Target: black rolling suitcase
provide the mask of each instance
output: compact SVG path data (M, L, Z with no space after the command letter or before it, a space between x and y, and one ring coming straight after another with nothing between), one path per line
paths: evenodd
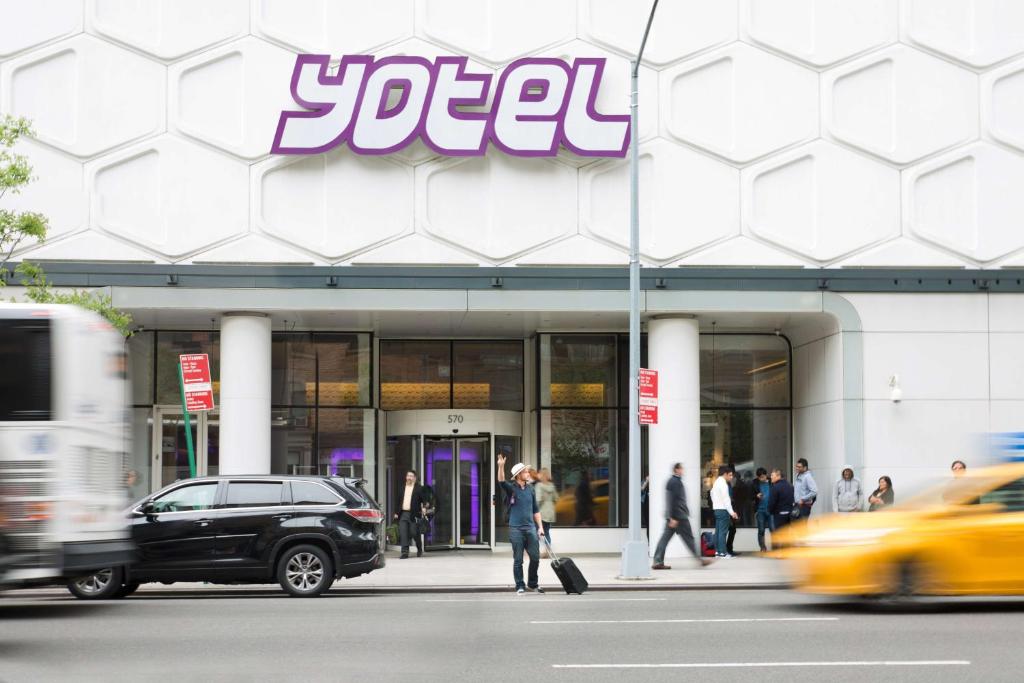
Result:
M548 552L552 559L551 565L552 569L561 582L564 589L567 594L577 593L582 595L588 588L588 583L573 560L568 558L557 558L549 541L545 535L544 539Z

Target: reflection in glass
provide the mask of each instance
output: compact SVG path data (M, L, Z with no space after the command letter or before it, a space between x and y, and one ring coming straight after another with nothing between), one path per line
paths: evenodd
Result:
M617 442L617 410L542 410L542 462L549 462L553 481L560 496L556 506L556 526L614 526L618 524L616 501L619 463Z
M154 397L153 387L154 381L154 368L153 364L155 340L155 333L151 331L138 331L126 340L129 366L129 374L131 385L131 401L133 405L152 405Z
M306 408L274 409L271 414L271 474L289 474L308 475L317 473L314 458L315 410Z
M380 342L380 394L381 408L385 410L400 410L430 408L447 408L451 406L451 344L446 341L391 341Z
M324 334L316 333L314 337L318 366L319 406L370 406L370 375L371 355L370 336L366 334Z
M453 343L454 367L453 408L476 408L502 410L523 410L523 343L519 341L457 341Z
M426 545L435 547L439 546L450 547L454 546L453 498L454 494L453 486L454 480L453 457L455 442L450 439L424 439L424 485L431 487L434 496L436 512L429 531L426 535Z
M615 406L617 402L617 392L616 335L548 335L540 335L541 405L555 407L590 407Z
M344 409L321 408L317 412L318 438L318 474L324 476L334 476L364 479L368 481L367 490L375 491L373 448L374 440L374 410L354 408Z
M700 336L701 407L788 407L790 403L789 346L784 338L772 335L732 335L728 334L708 335Z
M272 405L289 406L315 405L316 354L309 333L274 333L272 343L272 378L271 399ZM314 391L306 391L309 387Z

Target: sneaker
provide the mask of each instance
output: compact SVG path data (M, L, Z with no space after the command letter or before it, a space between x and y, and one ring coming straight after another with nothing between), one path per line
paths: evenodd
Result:
M663 563L655 563L652 567L653 570L667 570L671 569L671 566L666 565Z
M543 594L545 593L544 589L538 586L536 587L528 587L528 591L535 592L539 594Z
M723 553L716 553L714 558L720 559L729 557L727 554Z
M517 595L522 595L525 593L525 589L522 588L518 588L516 591Z

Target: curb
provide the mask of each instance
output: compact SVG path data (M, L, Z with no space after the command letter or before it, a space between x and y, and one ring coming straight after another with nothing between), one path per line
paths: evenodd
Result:
M472 594L513 593L513 586L476 586L455 585L451 586L399 586L356 588L332 588L326 595L337 597L349 596L362 597L377 595L458 594ZM143 589L128 599L144 598L223 597L243 596L264 597L276 596L285 597L284 592L271 584L248 587L160 588L147 590ZM770 584L758 583L689 584L652 585L646 583L642 585L597 584L589 586L588 592L640 592L663 591L713 591L774 590L789 589L789 584L775 583ZM59 597L74 598L62 587L39 590L11 590L5 595L12 598ZM557 595L562 594L559 585L543 585L548 594Z

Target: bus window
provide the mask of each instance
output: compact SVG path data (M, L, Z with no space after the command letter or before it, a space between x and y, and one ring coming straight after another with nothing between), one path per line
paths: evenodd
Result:
M50 323L48 319L0 319L0 421L47 421L51 419L51 344Z

